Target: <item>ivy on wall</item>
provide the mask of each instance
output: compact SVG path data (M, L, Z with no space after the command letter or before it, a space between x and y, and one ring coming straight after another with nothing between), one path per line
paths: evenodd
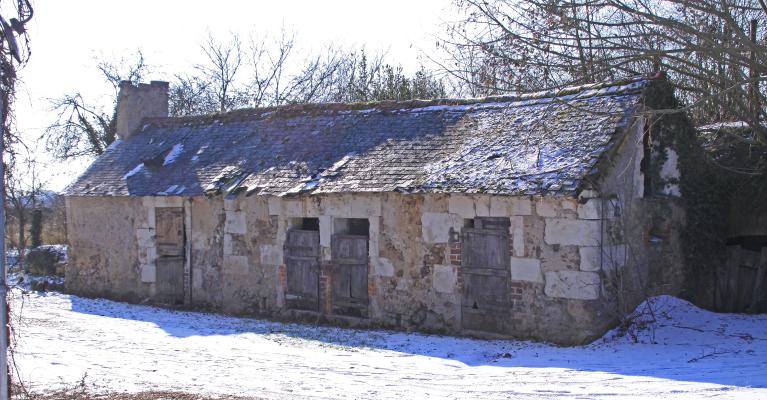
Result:
M757 207L767 208L767 172L756 175L739 174L721 166L712 159L710 149L705 149L699 133L683 112L667 112L680 108L667 83L648 86L646 97L649 109L660 110L651 116L653 129L650 133L660 158L665 158L665 148L670 147L677 152L680 177L678 183L681 194L681 201L686 217L684 226L681 232L681 239L684 262L685 285L682 296L702 306L715 308L714 298L718 269L727 264L727 243L729 210L734 200L749 199ZM660 180L660 168L665 160L655 158L649 171L655 192L665 183Z

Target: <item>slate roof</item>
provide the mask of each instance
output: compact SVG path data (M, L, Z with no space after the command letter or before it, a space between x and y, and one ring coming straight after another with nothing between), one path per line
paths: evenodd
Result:
M196 195L216 193L287 195L302 193L365 192L454 192L517 195L574 195L587 175L595 173L597 162L612 145L641 105L643 90L653 83L652 78L637 78L609 84L593 85L515 97L493 97L481 99L367 103L363 104L321 104L241 110L210 116L152 119L127 140L116 142L64 191L69 196L109 196Z

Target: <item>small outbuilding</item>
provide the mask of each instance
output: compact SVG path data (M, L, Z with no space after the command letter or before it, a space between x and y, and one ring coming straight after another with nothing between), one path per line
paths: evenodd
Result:
M600 336L648 294L679 292L684 277L678 231L685 217L678 203L680 171L675 137L680 131L657 111L673 101L672 91L662 75L514 97L492 97L480 99L298 105L242 110L196 117L168 117L167 83L121 84L117 121L119 138L66 191L70 259L65 282L73 293L124 300L185 305L236 314L457 334L533 338L567 344L580 343Z

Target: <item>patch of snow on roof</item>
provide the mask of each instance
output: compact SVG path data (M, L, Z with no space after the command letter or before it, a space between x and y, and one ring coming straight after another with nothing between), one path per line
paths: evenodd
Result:
M118 146L123 142L121 139L116 139L105 149L105 153L114 149Z
M358 153L354 152L350 152L345 155L337 161L330 167L321 173L320 176L325 177L331 177L337 175L337 172L353 158Z
M748 123L744 121L733 121L731 122L721 122L704 125L697 128L700 131L715 131L725 129L746 129L750 127ZM765 128L767 128L767 122L761 125Z
M354 152L350 152L337 161L331 166L323 171L305 178L302 182L292 187L280 195L297 194L313 190L318 188L322 183L339 175L339 171L358 153Z
M176 143L170 151L165 157L164 159L163 166L165 166L171 163L173 163L178 156L183 150L183 144L179 143Z
M517 102L511 101L507 101L503 102L490 102L469 104L447 105L436 105L415 108L411 110L415 112L445 111L474 111L490 109L505 108L503 107L518 106ZM401 111L411 111L410 109L402 109Z
M178 185L172 185L163 191L157 193L157 195L160 195L165 196L174 194L178 187Z
M208 145L202 145L195 153L191 158L191 160L196 162L197 161L199 160L199 156L208 148Z
M125 174L122 179L125 180L141 171L144 167L144 163L143 162L139 164L130 171Z
M453 109L458 109L465 108L465 106L457 105L459 106L453 105L436 105L434 106L428 106L415 109L415 110L420 111L445 111Z

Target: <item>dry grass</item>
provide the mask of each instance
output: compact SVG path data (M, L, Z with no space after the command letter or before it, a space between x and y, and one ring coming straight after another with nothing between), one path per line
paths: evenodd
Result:
M95 393L87 388L89 387L82 381L74 386L61 389L41 391L30 391L21 385L16 384L12 384L11 399L16 400L131 400L256 400L261 398L224 395L205 395L172 391L149 390L137 393Z

